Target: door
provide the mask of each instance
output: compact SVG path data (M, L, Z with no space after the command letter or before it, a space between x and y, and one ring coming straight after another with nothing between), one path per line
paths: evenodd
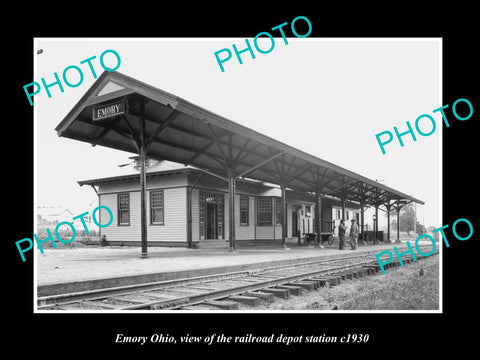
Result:
M206 239L217 239L217 204L211 203L207 203L206 206Z
M296 209L292 209L292 237L297 237L298 227L298 214Z

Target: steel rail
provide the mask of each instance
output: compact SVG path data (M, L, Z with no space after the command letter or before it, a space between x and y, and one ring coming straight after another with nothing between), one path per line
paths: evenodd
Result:
M175 299L180 302L169 307L168 300L166 301L160 302L154 305L150 305L150 309L155 310L159 309L163 310L176 309L188 305L188 306L201 304L208 300L214 300L223 298L229 296L237 295L251 291L256 291L271 287L288 283L288 284L295 285L294 281L309 279L321 276L335 275L353 269L358 268L372 264L376 264L376 261L366 261L353 264L348 264L327 269L323 269L311 272L289 276L257 283L250 285L242 285L237 287L224 290L212 291L212 297L206 298L201 294L194 296L186 297L179 299ZM438 255L440 251L436 250L432 255ZM428 257L421 255L417 258L422 259ZM136 307L132 306L127 308L133 309ZM230 289L233 293L228 293ZM399 263L397 259L396 263Z
M157 310L161 309L164 310L173 309L184 306L197 304L209 300L215 300L252 291L255 291L284 284L317 276L324 275L324 276L360 267L364 265L371 264L373 260L369 260L356 263L337 266L301 273L275 279L259 281L255 283L222 289L208 291L203 293L190 295L173 299L169 299L161 301L154 301L136 305L131 305L119 308L119 310L135 310L146 309Z
M72 293L59 294L40 297L37 298L37 308L40 309L48 307L55 304L67 304L83 300L91 300L113 295L125 295L141 291L154 290L182 285L186 285L244 276L255 274L272 272L294 268L306 267L326 263L338 261L355 259L369 256L372 253L365 253L347 257L338 257L298 263L251 269L225 273L215 274L186 278L128 285L106 288L90 290Z
M369 252L347 257L340 257L290 264L226 273L148 283L130 285L112 288L92 290L84 292L56 295L38 298L38 302L44 303L37 309L50 309L54 306L58 306L81 303L85 300L95 301L133 294L140 295L145 292L159 290L173 290L177 287L226 280L239 280L261 274L273 274L282 270L304 268L310 266L316 266L332 262L346 261L370 256L372 252ZM196 305L208 300L214 300L287 283L320 275L326 275L370 264L374 265L378 262L372 259L351 264L344 264L328 268L318 269L314 271L304 272L263 281L251 282L247 285L242 285L212 290L190 295L180 296L170 299L158 300L123 306L115 307L111 310L173 309L188 305ZM127 299L122 301L133 303ZM100 308L102 303L97 304Z

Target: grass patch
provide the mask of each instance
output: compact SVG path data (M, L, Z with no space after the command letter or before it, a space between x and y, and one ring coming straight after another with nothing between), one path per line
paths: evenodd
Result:
M334 309L343 310L439 310L439 258L437 254L418 262L408 264L404 267L389 268L384 275L380 273L363 278L344 281L338 286L323 288L317 291L311 291L300 297L294 297L288 300L279 300L265 308L272 310L330 310Z
M416 263L410 264L403 268L388 269L385 275L380 274L373 277L368 277L358 282L349 294L344 294L334 288L329 289L330 294L329 299L337 305L338 309L343 310L437 310L439 307L439 271L438 256L434 256Z
M359 288L357 293L352 298L345 301L339 305L339 309L346 310L439 310L439 279L438 256L435 257L437 261L432 264L416 264L415 268L411 269L407 268L403 271L391 272L388 283L380 285L374 288ZM420 269L423 269L423 275L420 275Z

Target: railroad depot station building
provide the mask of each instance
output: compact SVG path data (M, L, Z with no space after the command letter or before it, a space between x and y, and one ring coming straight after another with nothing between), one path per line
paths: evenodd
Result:
M114 216L112 225L101 229L100 235L111 245L140 245L142 258L148 256L148 245L201 247L214 243L222 243L232 251L238 243L249 244L276 242L285 248L287 241L314 239L317 243L337 233L340 218L344 218L348 227L353 217L363 229L364 211L367 207L374 207L378 226L378 210L396 210L398 215L401 208L411 202L424 203L420 200L271 138L213 113L176 96L120 73L105 71L95 82L55 129L59 136L137 154L135 158L139 172L128 175L78 181L81 186L89 185L98 193L99 205L109 206ZM103 209L99 211L101 218L110 216ZM385 239L390 240L389 227Z
M174 246L201 246L224 243L229 233L229 201L227 183L193 167L166 161L156 161L150 159L147 163L146 208L148 236L149 245ZM281 189L277 186L253 180L239 179L236 183L236 188L234 204L236 240L244 244L261 243L280 240L282 236L283 216ZM128 175L81 181L80 185L89 185L94 187L99 197L99 205L108 206L114 215L114 223L100 230L110 245L132 245L139 244L140 230L140 200L139 173ZM299 193L286 189L287 222L287 239L297 241L306 234L315 233L316 222L315 211L316 201L313 195ZM323 233L337 235L339 222L342 216L341 200L326 196L322 199ZM344 216L347 221L354 218L359 221L361 212L358 205L346 200ZM191 219L187 215L191 206Z

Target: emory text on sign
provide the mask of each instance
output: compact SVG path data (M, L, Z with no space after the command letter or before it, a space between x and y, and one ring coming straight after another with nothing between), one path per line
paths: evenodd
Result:
M125 112L125 107L126 109L125 102L123 101L118 101L120 102L111 103L111 104L95 106L93 109L93 116L91 120L96 121L115 116L126 113Z

